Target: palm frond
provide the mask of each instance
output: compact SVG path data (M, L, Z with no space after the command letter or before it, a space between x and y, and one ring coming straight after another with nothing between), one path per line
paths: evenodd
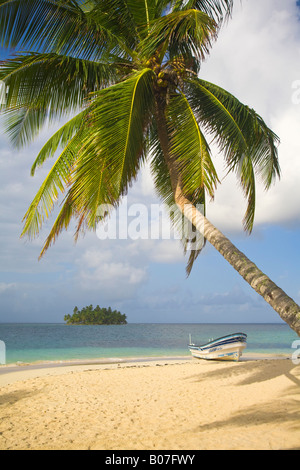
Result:
M153 73L149 68L133 75L125 81L96 93L90 108L74 118L51 139L42 150L34 166L42 163L46 157L55 152L59 144L69 142L57 160L31 205L25 217L25 224L23 232L33 236L37 234L43 222L49 215L53 208L59 192L64 192L67 186L70 187L62 209L47 240L43 253L62 229L68 225L72 216L79 217L80 224L94 230L99 217L99 206L106 205L116 208L132 181L136 177L144 154L147 130L153 104L152 80Z
M197 9L205 13L212 18L219 24L230 17L232 13L233 7L233 0L176 0L175 11L178 9Z
M135 0L127 0L128 6L132 14L136 24L140 32L145 30L149 33L150 26L150 22L156 18L156 10L157 6L155 1L151 0L142 0L138 2Z
M251 138L252 134L251 128L255 130L253 146L251 148L251 159L256 169L258 176L264 185L266 190L268 190L278 176L280 179L281 172L278 155L278 147L280 143L279 137L270 129L262 118L252 109L249 110L247 128Z
M83 105L89 93L107 86L113 83L118 76L118 64L107 62L96 62L53 54L29 53L24 55L19 55L2 63L0 69L0 78L9 88L6 104L7 107L20 107L28 105L32 103L37 103L46 108L51 104L56 116L67 110L71 111Z
M3 115L3 121L8 135L13 146L19 148L32 140L40 131L47 119L48 114L46 110L33 107L28 108L13 108L9 111L4 110Z
M182 187L186 196L194 203L195 201L199 202L199 195L206 191L212 199L213 198L218 180L217 174L211 158L211 152L208 144L198 124L195 116L186 97L183 93L171 95L169 106L167 110L171 143L171 147L170 152L178 167L178 171L180 174Z
M85 228L96 229L96 223L103 220L104 206L106 216L117 206L121 199L117 197L118 192L111 174L107 165L107 157L83 152L80 156L80 164L77 161L72 173L72 184L69 188L59 213L53 225L40 254L40 258L45 254L47 250L56 240L56 239L63 230L67 230L72 219L75 218L78 222L75 234L75 240L77 240L80 230L84 231ZM86 180L82 180L86 175Z
M246 231L251 232L253 228L255 216L256 200L256 187L255 174L252 159L245 155L240 163L240 167L239 174L242 189L247 200L247 209L243 220L244 226Z
M210 148L199 126L192 110L186 96L182 93L171 97L168 108L170 140L171 145L170 152L177 165L183 191L189 201L201 212L205 214L206 210L206 193L213 199L218 180L218 176L212 161ZM185 253L189 252L189 258L186 268L186 272L189 277L195 262L205 245L205 241L201 234L197 232L196 228L192 225L190 230L194 239L188 241L184 239L184 247ZM200 236L200 243L194 243Z
M122 46L131 54L129 50L134 48L137 44L139 40L139 26L137 22L138 18L135 14L141 2L137 2L132 11L131 6L127 0L110 0L109 4L109 8L106 0L97 0L90 12L86 15L88 20L90 20L103 28L103 30L109 32L110 35L117 40L116 47L121 39Z
M198 120L207 132L213 136L221 151L225 153L228 164L236 154L243 154L247 149L247 144L242 127L247 110L234 96L203 80L197 79L193 79L188 82L190 88L187 92L188 98Z
M101 207L105 206L112 208L117 208L123 193L114 178L115 170L111 165L109 155L100 149L101 144L100 140L94 140L95 148L91 141L90 135L85 138L81 153L72 173L72 183L69 190L67 203L72 205L75 212L81 216L81 223L90 229L95 229L101 213Z
M60 211L56 219L46 240L39 256L40 260L46 252L49 247L54 243L59 235L63 230L67 230L73 217L77 215L74 211L74 207L71 200L67 195Z
M152 116L154 103L153 82L154 72L150 69L144 69L131 75L124 81L94 94L91 117L89 123L89 137L85 142L85 146L96 153L108 155L109 165L114 174L116 185L121 188L127 188L129 183L136 175L136 166L137 156L143 153L146 131Z
M171 182L170 174L166 163L157 132L156 122L154 121L150 129L150 134L149 139L150 145L151 165L151 169L153 176L154 184L157 194L164 204L166 204L169 208L175 205L174 193Z
M31 175L34 176L35 172L38 167L42 166L46 159L54 156L59 147L64 148L71 142L74 135L78 133L80 129L84 127L85 119L89 112L89 108L85 109L74 117L59 129L46 143L40 151L31 169Z
M157 194L164 204L166 205L171 224L176 232L180 236L185 256L188 252L189 254L186 270L187 276L191 273L193 265L205 245L205 240L196 230L176 203L168 167L161 148L155 124L152 126L150 139L151 147L151 170L153 175L154 183ZM194 195L194 203L199 210L205 211L205 191L203 190L197 192L198 199L196 200L196 192Z
M255 201L253 185L250 181L252 177L252 171L249 171L252 167L256 175L261 178L267 189L277 176L280 176L280 169L278 159L278 138L268 127L262 119L256 112L240 102L232 95L225 90L215 85L200 79L194 79L189 81L188 97L197 118L207 133L212 135L219 148L224 154L227 165L229 171L236 171L250 204L250 200ZM249 216L249 205L245 221L245 230L252 231L254 215ZM247 168L248 182L244 175Z
M60 0L0 0L0 42L2 46L9 48L17 48L21 50L34 50L42 52L51 52L89 59L99 59L103 53L113 49L118 43L118 38L109 30L95 21L92 15L80 6L80 2L70 1L64 2Z
M70 177L72 170L82 146L83 133L79 130L71 140L59 156L40 188L28 209L24 217L24 227L21 236L27 235L31 238L34 238L39 232L45 219L49 218L60 193L64 193L66 188L70 183Z
M47 118L49 121L59 119L64 114L74 113L80 107L85 106L89 93L106 86L115 81L118 75L118 66L107 63L99 63L52 54L29 53L6 61L0 66L0 78L9 89L4 110L8 117L8 131L12 136L12 140L15 145L22 145L27 142L37 134Z
M141 54L147 57L152 57L158 50L168 54L168 56L171 60L179 55L193 54L198 58L204 58L211 48L212 42L216 37L216 22L203 12L196 10L184 10L170 13L152 22L149 35L141 42L140 46Z

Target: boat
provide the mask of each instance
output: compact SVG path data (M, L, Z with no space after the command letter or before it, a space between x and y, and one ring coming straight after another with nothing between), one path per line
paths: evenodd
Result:
M234 333L214 340L210 340L208 343L201 345L197 345L192 343L190 335L190 340L189 349L193 357L200 359L213 360L220 360L239 361L243 351L246 347L247 343L247 335L243 333Z

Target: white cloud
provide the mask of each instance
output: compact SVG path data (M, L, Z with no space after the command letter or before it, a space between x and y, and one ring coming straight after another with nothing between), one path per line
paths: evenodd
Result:
M157 243L153 246L153 250L151 256L152 262L161 263L166 263L170 264L182 262L183 260L183 250L182 246L179 241L173 240L164 240Z
M134 264L121 248L119 245L112 248L106 245L105 249L99 245L98 249L95 248L86 250L76 261L77 269L78 267L77 281L81 288L89 290L97 290L105 295L114 294L116 298L121 294L126 296L126 292L130 295L141 284L147 279L147 271L145 267Z
M274 119L274 124L281 138L281 143L279 151L282 174L280 181L267 193L263 193L261 189L258 194L258 200L262 202L258 205L257 216L257 224L270 223L300 223L300 213L299 209L300 193L299 177L300 173L300 145L298 136L300 127L300 106L289 110Z

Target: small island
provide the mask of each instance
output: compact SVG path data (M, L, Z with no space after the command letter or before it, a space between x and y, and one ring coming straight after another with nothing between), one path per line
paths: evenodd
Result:
M100 308L98 304L94 309L92 304L80 310L76 307L74 308L72 317L70 314L64 316L64 320L69 326L74 324L79 325L123 325L127 324L126 315L121 313L116 310L112 310L111 307L105 308Z

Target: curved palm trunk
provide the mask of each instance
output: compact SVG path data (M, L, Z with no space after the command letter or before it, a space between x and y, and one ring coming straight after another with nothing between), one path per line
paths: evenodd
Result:
M215 227L209 221L184 195L180 183L180 176L177 171L176 165L169 152L169 141L163 103L157 99L156 112L156 116L158 124L158 132L162 149L164 153L165 160L168 167L175 201L179 209L184 215L204 237L209 242L215 247L218 251L245 280L255 291L265 299L288 325L300 336L300 307L294 301L251 261L226 237Z
M235 246L234 244L215 227L187 200L178 194L175 198L177 205L184 214L202 234L218 251L245 280L255 291L265 299L288 325L300 336L300 307L294 301L251 261L239 250Z

